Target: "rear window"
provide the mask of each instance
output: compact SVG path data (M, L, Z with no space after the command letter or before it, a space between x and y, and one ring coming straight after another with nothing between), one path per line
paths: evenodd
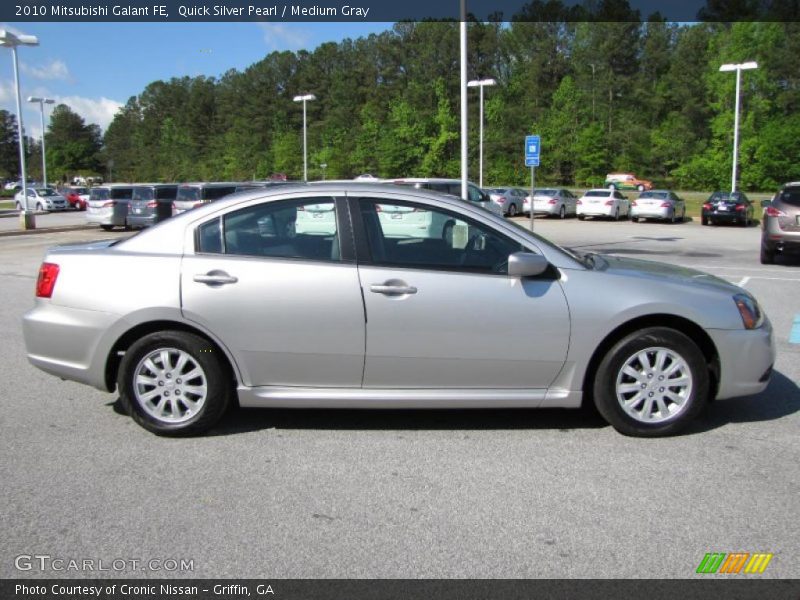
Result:
M160 200L175 200L177 192L177 186L171 186L167 187L160 187L155 189L156 198Z
M796 206L800 207L800 188L787 188L781 193L780 197L780 201L787 204L792 206Z
M178 188L176 200L181 201L195 201L200 200L201 195L199 187L191 186L182 186Z
M236 186L214 186L204 188L203 199L211 201L216 200L233 193L236 191Z
M124 188L112 188L110 192L110 199L130 199L132 195L133 189L129 187ZM102 199L108 199L108 191L106 197Z
M142 188L133 188L132 200L151 200L155 198L155 192L153 188L147 187Z
M664 199L668 198L668 194L665 192L644 192L640 194L639 198L642 199L652 198L657 199Z
M90 193L90 200L106 200L110 197L108 188L93 188Z
M586 197L607 197L611 196L609 191L599 190L590 190L592 191L587 191L585 194Z
M535 189L535 194L541 195L554 196L558 194L558 190L554 189Z

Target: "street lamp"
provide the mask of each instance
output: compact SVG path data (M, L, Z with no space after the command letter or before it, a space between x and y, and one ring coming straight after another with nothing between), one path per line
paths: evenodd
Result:
M303 106L303 149L304 171L303 181L307 181L307 117L306 106L307 102L316 100L316 96L312 94L294 96L293 101L296 102L302 102Z
M496 81L492 78L484 78L486 79L468 81L467 87L479 87L480 91L479 112L480 115L479 122L479 187L483 188L483 129L484 119L483 115L484 105L484 87L496 85Z
M29 215L27 209L27 177L25 165L25 158L23 126L19 80L19 73L17 51L17 46L37 46L39 42L37 36L22 34L17 35L5 29L0 31L0 46L10 47L12 51L15 82L19 150L23 201L21 205L20 222L22 229L35 228L35 221L33 215Z
M731 192L736 192L737 168L738 140L740 92L741 74L741 70L750 70L758 68L757 62L752 61L736 64L723 64L719 69L720 72L725 72L736 71L736 77L735 115L734 126L733 157L732 166L732 175Z
M47 188L48 182L46 172L46 162L45 139L44 108L44 104L53 104L56 102L52 99L41 97L28 97L28 101L34 103L39 103L40 107L41 124L42 134L41 142L42 154L42 173L43 185Z
M322 179L325 180L325 174L327 166L327 163L320 163L320 167L322 171Z

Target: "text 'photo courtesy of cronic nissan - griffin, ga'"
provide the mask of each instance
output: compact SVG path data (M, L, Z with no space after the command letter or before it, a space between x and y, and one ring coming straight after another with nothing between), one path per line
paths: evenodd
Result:
M127 238L49 249L40 268L34 307L24 315L23 328L29 362L50 374L119 394L122 406L143 428L160 435L200 434L212 428L231 407L334 408L575 408L591 404L622 434L647 437L676 434L698 417L711 401L756 394L766 389L776 356L771 323L747 290L701 271L654 262L606 256L564 248L468 201L408 186L355 182L322 183L243 191L189 210Z

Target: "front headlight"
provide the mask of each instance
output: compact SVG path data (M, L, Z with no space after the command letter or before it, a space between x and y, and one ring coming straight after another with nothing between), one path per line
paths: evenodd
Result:
M753 297L746 294L735 294L733 299L740 313L745 329L754 329L760 327L763 323L764 317L757 302Z

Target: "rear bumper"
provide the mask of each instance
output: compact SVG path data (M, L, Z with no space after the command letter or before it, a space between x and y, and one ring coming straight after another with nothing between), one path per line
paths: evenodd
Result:
M775 362L776 352L771 323L765 317L765 323L761 328L753 330L707 330L719 352L720 366L720 378L717 399L723 399L761 393L769 384L769 372Z
M770 249L777 250L797 251L800 250L800 230L794 231L781 229L777 218L769 217L764 216L764 231L762 237L762 246Z
M663 219L665 220L671 218L671 209L667 208L646 208L632 207L630 215L633 218L640 218Z
M127 225L133 228L145 228L154 225L157 221L156 215L128 215L126 222Z
M113 209L102 209L100 210L88 208L86 216L86 221L88 224L107 225L114 225L113 218Z
M43 371L58 377L90 385L106 392L105 375L105 360L110 350L108 334L120 323L120 316L110 313L82 310L55 305L46 300L38 300L36 306L24 315L22 324L27 357L30 363Z

